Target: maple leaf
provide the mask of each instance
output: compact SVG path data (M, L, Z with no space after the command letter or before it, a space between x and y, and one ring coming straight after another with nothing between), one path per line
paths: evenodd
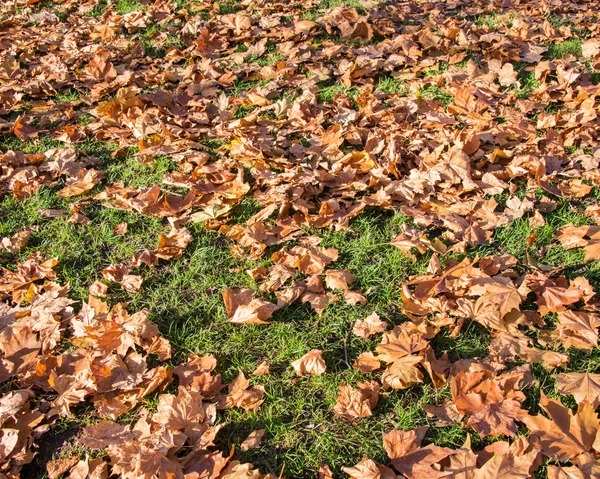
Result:
M354 420L363 417L371 416L373 411L377 404L380 387L378 383L374 381L358 383L358 390L352 387L342 381L339 388L334 411L336 415L343 417L349 420Z
M432 445L421 447L422 440L429 427L425 426L409 431L395 430L383 435L384 447L395 469L407 477L413 479L429 477L435 478L447 476L448 474L444 472L440 472L438 468L433 468L440 462L450 456L457 453L457 451Z
M600 403L600 374L591 374L588 372L582 373L573 372L560 374L555 376L557 390L563 394L571 394L579 404L586 402L597 408Z
M523 422L531 431L530 438L533 444L540 448L544 454L554 460L567 461L581 454L591 451L599 429L600 423L592 405L586 402L580 403L577 411L574 415L570 409L562 405L559 401L548 398L542 391L540 405L550 418L541 415L524 417Z
M222 293L229 321L238 324L269 324L265 320L270 318L274 312L278 309L277 305L267 302L257 298L253 299L254 291L249 289L244 290L237 292L232 289L228 288Z
M565 467L561 466L557 466L549 465L547 469L547 475L548 479L585 479L586 477L582 471L576 466Z
M194 213L190 216L191 221L196 222L203 222L217 219L221 217L226 215L232 208L228 205L222 206L216 205L210 205L203 211L198 212Z
M262 361L256 368L252 374L254 376L264 375L269 374L270 370L270 368L269 364L265 361Z
M54 410L61 416L67 416L70 412L70 406L77 404L83 401L85 397L89 394L87 390L87 385L74 376L64 375L58 376L55 371L51 371L48 380L49 385L60 395L53 401Z
M492 458L487 461L483 466L474 472L473 479L486 479L491 478L514 479L526 479L531 477L531 469L540 451L535 449L527 453L519 456L494 454Z
M261 430L256 430L250 433L248 437L244 440L240 446L241 451L247 451L250 449L256 448L260 446L263 437L265 433L265 429L259 429Z
M238 376L233 382L228 385L228 394L221 403L223 407L239 407L250 411L258 409L264 401L264 388L261 386L255 386L251 387L249 382L240 370Z
M341 270L327 270L325 273L325 282L327 287L331 289L339 289L345 292L348 292L348 285L355 281L355 277L349 271Z
M504 323L503 318L513 310L519 310L520 305L522 298L515 286L493 282L491 283L485 283L471 287L471 294L482 294L477 300L474 307L475 320L487 327L498 330L505 331L506 327Z
M48 474L49 479L57 479L70 470L79 462L79 458L75 456L64 458L51 461L47 463L46 467Z
M501 333L493 339L490 345L490 354L498 356L501 361L511 360L516 357L520 358L530 363L536 363L540 362L547 370L551 370L569 362L569 356L565 354L553 351L544 350L530 346L532 340L523 334L511 334Z
M405 389L417 383L423 382L423 375L416 365L422 362L422 356L408 355L410 356L405 356L393 362L383 373L381 379L382 383L385 388L401 389Z
M177 396L169 394L164 394L160 395L156 412L152 418L153 422L163 425L172 431L181 431L194 441L197 440L202 431L199 431L199 425L204 422L206 415L202 402L202 396L197 392L193 391L189 391L185 388L180 386Z
M380 465L366 457L353 467L342 467L342 471L349 475L353 479L394 479L396 476L390 469L382 465Z
M372 335L380 332L384 332L387 328L387 324L385 321L381 321L377 313L373 313L363 320L357 320L354 324L352 332L359 337L365 338L365 339Z
M421 351L428 347L428 342L423 338L423 334L419 331L414 331L410 332L405 329L397 326L394 330L384 333L381 343L376 349L380 359L386 362L392 362Z
M526 279L531 288L537 296L537 300L540 314L544 315L550 312L560 312L565 310L566 305L574 304L581 299L581 291L572 285L568 288L557 284L540 273L534 275L528 275Z
M360 354L353 364L353 368L364 373L370 373L380 368L382 363L370 352L366 352Z
M154 251L154 255L158 258L166 260L173 260L180 259L184 251L192 239L192 237L187 228L174 228L166 235L160 234L158 248Z
M567 348L574 347L588 350L598 346L598 328L600 325L600 321L597 314L580 311L570 311L558 312L558 325L552 335Z
M10 238L5 237L0 240L0 248L11 253L17 253L26 247L28 241L31 234L31 230L26 230L16 233Z
M326 369L326 364L322 357L322 351L318 350L311 350L300 358L292 363L297 376L301 376L305 374L320 376L324 374Z

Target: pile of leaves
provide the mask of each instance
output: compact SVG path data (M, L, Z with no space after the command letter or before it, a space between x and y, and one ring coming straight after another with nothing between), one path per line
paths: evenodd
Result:
M39 214L85 226L92 208L114 208L161 219L171 227L154 249L139 249L128 261L101 268L102 280L90 281L88 301L70 300L69 285L57 280L55 259L33 255L23 262L15 260L36 226L29 226L0 242L6 261L0 281L0 477L19 478L22 467L34 461L39 439L86 402L100 419L77 435L80 451L46 464L49 478L244 478L279 477L238 460L236 451L215 448L222 409L258 410L266 399L265 389L243 375L224 385L213 355L184 355L173 363L171 345L144 311L112 300L108 287L117 282L126 294L144 294L144 279L137 271L180 259L192 243L191 224L217 231L235 257L269 261L247 270L257 289L229 285L220 291L229 321L243 328L255 323L267 329L280 310L304 302L320 316L331 303L367 305L370 295L356 284L360 272L337 268L339 249L321 245L320 230L351 231L353 219L382 210L401 212L408 219L387 245L414 259L429 257L427 272L399 285L396 298L403 318L391 326L375 312L352 325L352 334L363 339L381 334L380 343L345 365L366 376L354 385L341 381L332 415L352 424L374 414L381 396L428 382L437 390L449 386L450 395L422 407L437 428L459 425L489 442L478 448L469 439L459 448L440 447L426 438L427 427L382 432L386 464L365 457L341 469L352 478L512 477L600 478L600 375L592 371L554 372L570 363L571 354L597 350L600 304L597 279L563 272L563 267L543 264L528 254L524 260L502 250L494 237L496 230L521 219L539 232L559 206L582 210L589 224L564 224L552 240L566 250L583 249L583 263L600 259L599 163L600 23L594 2L506 2L488 8L488 2L320 2L105 2L16 0L0 6L0 195L22 201L48 189L68 202L68 209L45 209ZM151 166L167 155L177 166L156 184L144 187L112 180L106 160L89 153L90 141L111 144L110 162L119 162L133 151L138 162ZM492 336L487 357L452 360L436 351L435 340L444 333L455 339L470 324L478 324ZM297 376L328 374L322 349L314 349L290 364ZM558 396L539 395L533 408L526 392L537 384L536 366L555 376ZM245 221L235 221L232 213L251 199L258 207ZM242 450L259 446L265 430L256 430L243 443ZM252 373L256 380L270 372L265 362ZM39 153L27 149L43 142L51 146ZM334 477L328 465L322 465L319 477ZM127 222L115 228L115 234L127 235ZM524 240L535 244L537 232Z

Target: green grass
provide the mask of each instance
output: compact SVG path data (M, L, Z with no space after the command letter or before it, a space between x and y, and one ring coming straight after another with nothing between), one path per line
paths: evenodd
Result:
M318 97L319 102L328 103L332 103L338 94L339 95L344 94L350 98L354 98L358 93L357 89L353 87L348 88L341 84L334 84L336 85L327 86L323 87L319 92Z
M86 16L96 18L104 14L107 8L107 4L106 0L99 0L99 1L95 3L93 8L86 13Z
M515 96L517 99L521 99L529 97L536 88L540 86L540 82L535 78L535 72L531 71L521 71L518 78L521 85L520 88L515 91Z
M58 93L55 97L55 101L60 104L61 103L67 103L79 100L81 95L77 90L71 89L66 92L62 93Z
M135 0L117 0L116 5L116 12L121 15L124 15L132 12L136 10L146 10L147 6L140 3Z
M317 9L321 10L330 9L340 6L349 7L355 8L359 14L363 14L367 11L360 0L320 0L317 5Z
M410 91L410 89L404 85L401 81L395 78L388 76L383 76L379 78L376 86L374 92L377 93L381 92L389 95L394 94L407 95Z
M447 106L453 101L453 96L446 92L445 92L440 88L436 86L429 86L419 91L419 95L424 99L429 100L434 100L439 102Z
M574 56L578 58L582 56L582 40L579 38L572 38L562 43L553 43L548 46L548 50L546 54L549 58L554 59L561 59L566 54Z

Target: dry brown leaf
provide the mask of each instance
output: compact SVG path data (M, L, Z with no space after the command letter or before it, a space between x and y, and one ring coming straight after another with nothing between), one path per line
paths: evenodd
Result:
M322 356L322 351L318 350L312 350L292 363L297 376L301 376L306 374L319 376L325 374L326 366Z
M353 328L353 332L357 337L367 338L372 335L378 333L383 332L387 329L387 324L385 321L381 321L378 314L374 312L370 315L364 320L357 320L354 324Z
M256 430L250 433L248 437L244 440L240 446L241 451L247 451L251 449L260 447L261 442L265 432L264 428L259 430Z

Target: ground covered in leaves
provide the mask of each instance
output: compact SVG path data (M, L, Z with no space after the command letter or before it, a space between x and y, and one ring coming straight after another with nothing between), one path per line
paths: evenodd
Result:
M11 0L0 5L0 478L159 479L317 477L390 478L600 478L600 351L600 210L599 139L600 21L596 1L404 1L336 0L209 2L199 0L149 1L121 0L80 1Z

